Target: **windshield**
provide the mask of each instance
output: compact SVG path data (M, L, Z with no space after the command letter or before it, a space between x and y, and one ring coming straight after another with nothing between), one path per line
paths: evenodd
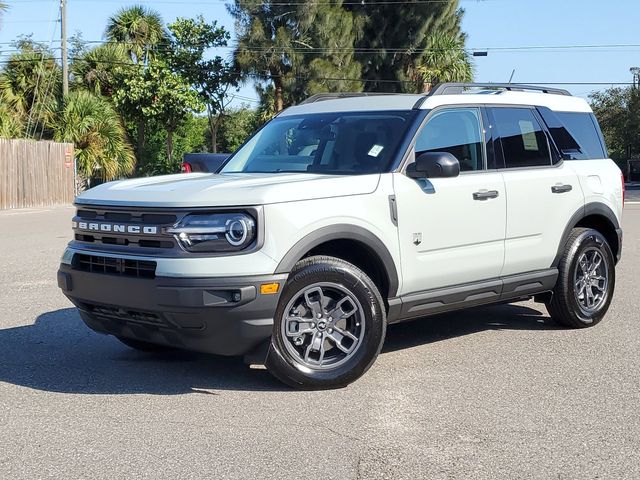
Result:
M277 117L269 123L242 146L219 173L240 173L313 172L331 174L360 174L385 172L390 167L400 142L415 115L414 111L387 111L377 112L326 113Z

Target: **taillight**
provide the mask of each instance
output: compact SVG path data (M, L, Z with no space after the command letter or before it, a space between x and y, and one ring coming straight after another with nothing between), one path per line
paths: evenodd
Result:
M623 173L621 173L621 180L622 194L623 206L624 208L625 194L625 182Z
M190 164L187 162L183 162L181 165L181 173L190 173L192 172L192 168Z

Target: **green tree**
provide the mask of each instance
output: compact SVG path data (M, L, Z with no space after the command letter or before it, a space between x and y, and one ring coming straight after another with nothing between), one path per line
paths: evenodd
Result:
M166 45L168 36L164 26L162 18L159 13L140 5L120 9L116 14L108 19L105 36L110 42L118 43L124 47L133 64L138 65L145 65L157 57L156 53L159 48ZM127 118L136 124L136 155L139 160L145 157L146 122L143 116ZM128 111L123 113L132 113Z
M168 35L165 29L161 15L157 12L140 5L122 8L113 16L108 19L105 36L109 41L123 44L133 63L146 63L155 56L158 47L166 44Z
M256 129L256 111L245 107L230 110L225 117L220 129L220 150L224 152L231 153L235 152Z
M223 27L218 27L216 22L207 23L202 16L192 19L179 18L168 27L171 33L170 46L166 54L167 61L173 70L190 83L198 93L201 100L205 104L209 123L209 130L213 153L217 152L218 142L218 131L230 101L228 93L231 89L236 88L238 76L234 73L232 64L219 56L207 56L208 49L226 46L230 35Z
M274 92L274 112L280 112L285 106L285 87L292 82L294 75L293 66L301 66L301 56L294 47L304 41L296 18L296 6L269 1L260 3L252 0L235 0L233 4L228 6L228 10L235 20L237 36L237 47L234 53L234 61L238 68L246 75L252 78L272 83Z
M640 158L640 89L629 87L626 88L611 88L601 92L596 92L590 95L591 105L603 132L611 158L617 161L622 168L628 158Z
M208 120L206 116L193 115L189 115L178 129L174 132L174 146L173 157L170 162L167 156L166 147L167 133L161 128L154 129L150 135L148 141L148 149L154 160L143 164L139 173L146 175L161 175L175 173L179 172L181 162L185 153L202 153L210 151L208 143Z
M135 163L135 159L119 116L108 101L87 91L75 91L62 100L51 116L53 120L50 126L53 131L53 137L56 141L73 143L75 146L78 169L81 176L88 180L94 179L109 180L130 174L133 170Z
M412 2L408 3L404 0L367 1L365 9L360 5L351 4L344 6L356 14L356 24L361 26L361 33L356 43L357 53L355 58L363 64L363 76L366 91L397 92L420 92L424 90L422 78L418 71L419 66L424 65L433 36L442 34L456 38L464 42L464 36L461 30L462 11L458 7L458 0L444 0L436 2Z
M12 130L15 134L17 125L22 126L20 136L25 137L43 137L46 133L46 117L60 90L61 80L61 71L52 54L45 46L31 41L29 37L23 37L12 45L21 52L11 56L0 74L0 102L4 107L6 114L11 116Z
M1 19L3 14L8 8L7 4L3 2L0 2L0 21Z
M24 126L20 118L15 113L15 112L4 103L0 101L0 138L17 138L21 137L24 131Z
M301 61L304 66L301 75L297 75L295 80L294 101L299 102L314 94L328 92L362 92L363 84L360 80L362 73L362 65L356 60L353 46L356 42L359 31L352 12L344 9L342 0L332 2L311 2L299 8L298 15L301 31L305 32L304 39L297 48L301 56Z
M119 73L122 68L126 67L128 62L130 62L127 52L124 46L120 44L107 43L96 47L85 52L82 56L75 58L71 66L71 69L76 86L83 87L96 94L111 97L118 85L119 79Z
M237 0L228 9L235 19L238 38L238 43L234 56L237 68L250 77L272 85L272 90L267 86L262 86L263 92L273 93L273 111L277 113L288 104L295 103L315 93L339 91L359 91L363 88L360 81L361 65L355 60L353 46L358 33L358 27L351 12L343 8L343 1L297 3L267 2L256 3L250 0Z
M450 33L436 33L428 36L428 50L422 60L422 64L417 67L418 74L422 77L424 91L428 91L438 83L449 82L469 82L473 80L473 65L469 54L464 48L464 38L459 35L455 35Z
M142 119L146 122L151 122L167 132L166 146L167 158L170 163L173 159L173 137L175 132L186 120L192 113L202 111L203 106L197 94L181 76L173 72L164 64L159 61L155 61L145 68L132 68L124 70L121 85L114 93L114 103L131 117Z

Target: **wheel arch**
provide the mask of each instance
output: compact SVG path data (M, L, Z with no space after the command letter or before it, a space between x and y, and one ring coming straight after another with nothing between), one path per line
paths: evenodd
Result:
M607 240L611 248L616 262L620 259L622 246L622 231L618 220L612 209L603 203L595 202L587 204L582 208L575 212L568 223L562 235L556 256L551 267L557 267L564 250L567 240L572 230L577 227L591 228L600 232Z
M289 273L298 261L310 255L328 255L343 259L352 263L368 274L381 290L380 292L385 300L396 296L399 288L399 279L397 269L393 258L384 243L374 234L364 228L348 224L337 224L321 228L307 235L297 242L285 255L276 268L275 273ZM381 278L374 278L376 273L381 274ZM350 247L360 248L349 252Z

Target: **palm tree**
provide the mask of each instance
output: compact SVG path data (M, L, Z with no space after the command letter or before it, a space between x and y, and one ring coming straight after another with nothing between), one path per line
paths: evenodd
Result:
M0 17L1 19L1 14L8 9L8 8L7 4L1 1L0 2Z
M77 91L71 93L63 99L56 112L55 121L51 125L54 140L62 142L69 142L75 145L78 168L81 175L86 179L97 178L104 180L111 180L132 173L135 163L135 158L124 129L118 115L108 101L87 91Z
M105 34L106 38L112 42L120 42L125 49L132 62L136 64L147 65L148 61L153 58L155 49L168 43L168 33L165 29L161 15L157 12L140 5L121 9L113 16L109 18ZM137 134L137 144L136 153L139 159L143 158L146 141L146 123L143 117L135 119Z
M4 102L0 101L0 138L19 138L22 136L24 129L24 125L21 118L10 108Z
M40 129L42 133L46 122L46 116L55 100L61 83L61 71L51 53L45 50L28 48L19 53L11 56L0 75L0 101L11 113L16 122L25 128L19 136L29 137L34 136Z
M166 43L168 36L161 15L157 12L140 5L121 9L108 20L105 36L109 41L122 43L133 62L146 64L149 59L153 54L155 48Z
M422 61L422 65L417 67L417 72L423 83L423 89L426 93L437 84L444 82L467 82L472 81L474 73L474 68L472 62L468 53L465 49L465 40L463 36L455 34L445 33L437 33L430 36L428 40L428 48Z
M112 96L116 80L116 76L118 69L126 65L130 60L127 50L123 45L119 44L108 43L89 50L79 59L74 62L71 69L74 77L85 87L97 95L102 95L108 97Z

